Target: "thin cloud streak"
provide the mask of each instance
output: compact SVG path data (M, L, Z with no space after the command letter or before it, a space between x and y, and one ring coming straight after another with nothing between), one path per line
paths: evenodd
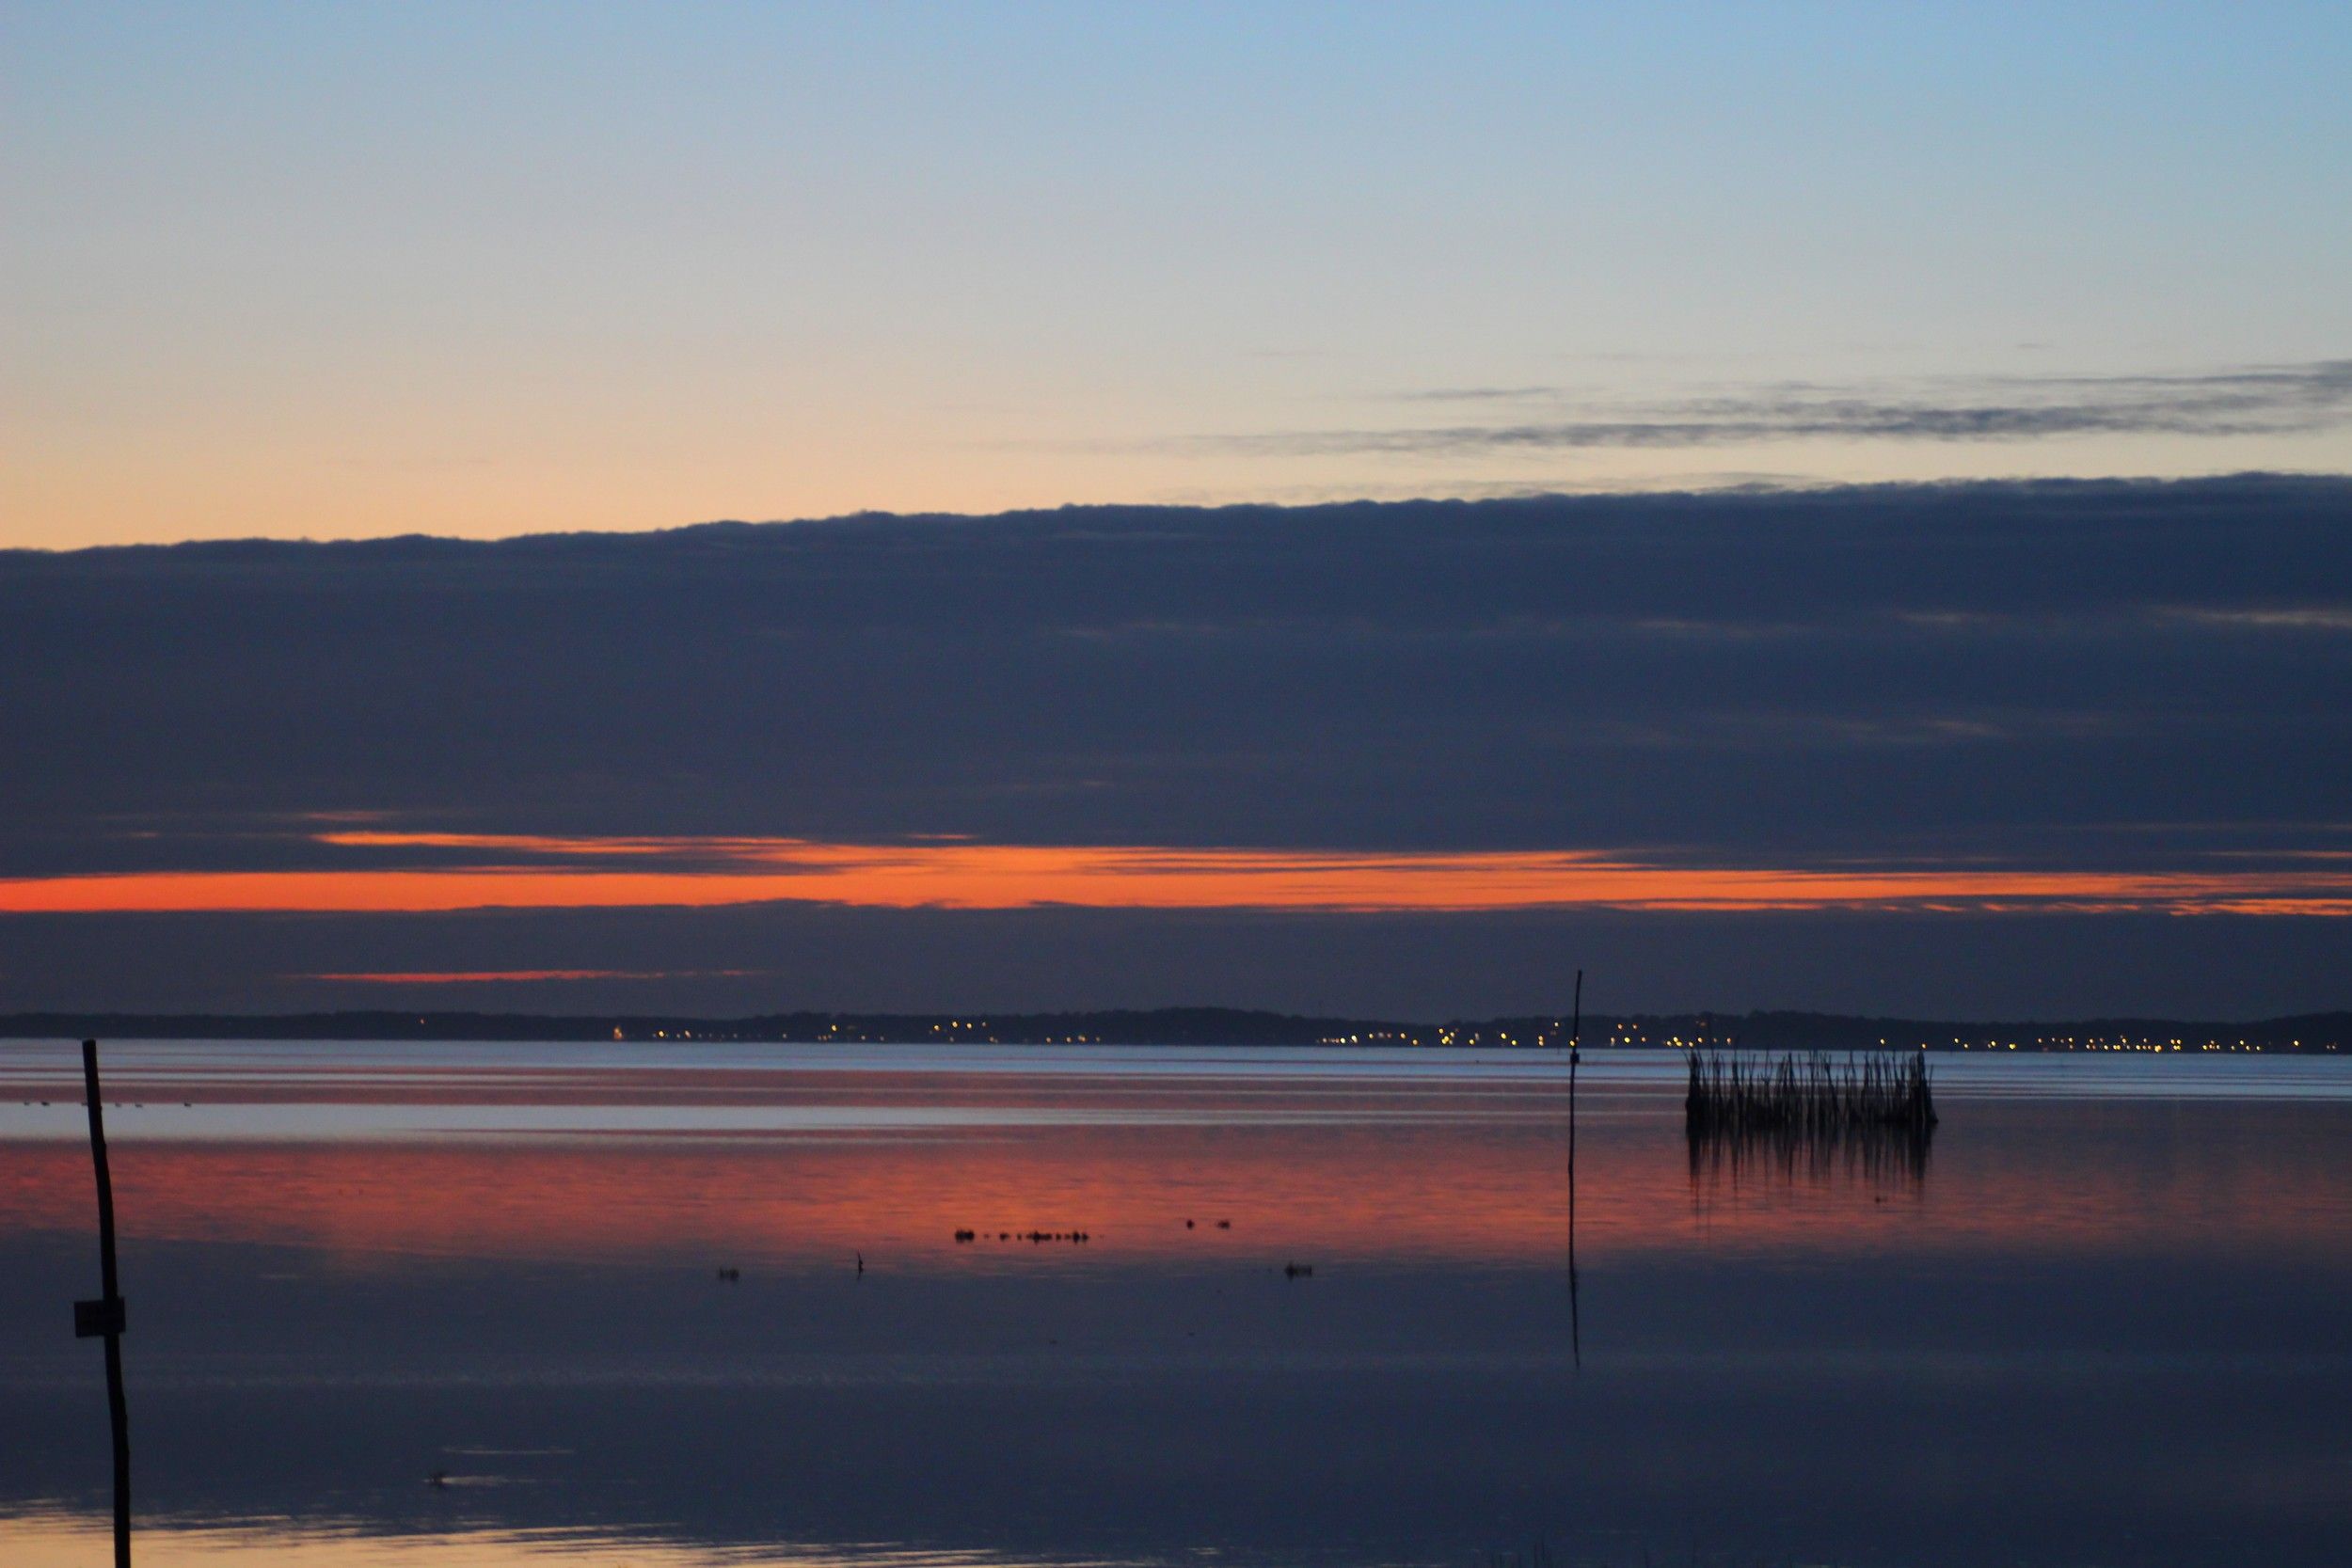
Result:
M1954 443L2024 441L2089 435L2211 437L2307 434L2352 422L2352 359L2173 376L2006 378L1957 384L1944 396L1889 397L1852 388L1798 383L1733 397L1694 398L1555 420L1208 436L1188 444L1200 449L1270 455L1404 454L1438 455L1512 451L1690 448L1818 439ZM1410 403L1487 404L1563 399L1563 389L1536 388L1462 388L1402 394Z
M620 980L661 980L749 977L763 972L737 969L707 970L569 969L362 972L322 972L294 975L290 978L343 983L399 986L427 985L564 982Z
M1597 851L1463 852L1296 851L1137 846L1036 846L963 843L855 844L762 838L572 838L522 835L367 832L321 835L328 847L491 850L559 862L436 867L150 872L0 880L0 913L231 912L432 913L495 909L713 908L767 903L967 911L1036 909L1296 911L1325 913L1476 912L1576 908L1678 912L1776 912L1860 910L1987 913L2035 911L2338 915L2352 913L2352 875L2336 870L2138 871L1671 865ZM651 856L679 863L660 869L606 869L607 859Z

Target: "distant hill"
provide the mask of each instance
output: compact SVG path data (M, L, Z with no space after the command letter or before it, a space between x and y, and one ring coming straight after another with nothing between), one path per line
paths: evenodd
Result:
M1561 1016L1522 1016L1439 1023L1295 1015L1216 1006L1051 1013L907 1013L797 1012L729 1018L647 1014L596 1015L378 1010L266 1014L21 1013L0 1016L0 1037L230 1039L727 1041L786 1043L959 1043L1227 1046L1364 1045L1429 1048L1550 1048L1567 1043L1568 1021ZM1593 1015L1583 1020L1582 1039L1588 1048L1706 1045L1765 1049L2095 1050L2171 1048L2333 1053L2352 1050L2352 1012L2335 1011L2243 1022L2129 1018L1973 1022L1774 1011L1770 1012Z

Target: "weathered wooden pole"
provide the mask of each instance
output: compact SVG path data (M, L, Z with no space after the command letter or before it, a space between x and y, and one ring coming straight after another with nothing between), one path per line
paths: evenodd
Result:
M112 1443L115 1568L131 1568L127 1410L119 1341L125 1327L125 1309L119 1284L113 1196L104 1134L96 1041L85 1040L82 1045L87 1105L97 1194L103 1294L99 1300L75 1302L76 1336L103 1338Z

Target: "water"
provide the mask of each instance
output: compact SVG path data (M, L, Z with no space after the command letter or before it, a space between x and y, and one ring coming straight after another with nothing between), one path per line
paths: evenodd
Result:
M140 1561L296 1563L1144 1562L2086 1564L2337 1563L2352 1530L2352 1063L2252 1056L1938 1056L1940 1128L1925 1165L1838 1156L1692 1160L1678 1119L1678 1057L1593 1052L1581 1077L1572 1297L1564 1069L1556 1057L1360 1051L121 1043L106 1051L122 1250ZM70 1302L98 1290L77 1056L68 1045L0 1044L0 1563L103 1561L108 1450L98 1347L72 1338Z

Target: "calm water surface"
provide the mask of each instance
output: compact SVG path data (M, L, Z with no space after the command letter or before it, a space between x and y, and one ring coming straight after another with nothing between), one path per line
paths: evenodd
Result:
M2352 1062L2273 1057L1937 1057L1943 1122L1925 1164L1845 1157L1692 1158L1680 1125L1677 1057L1594 1052L1581 1073L1572 1256L1564 1067L1550 1056L1318 1051L124 1043L107 1048L141 1561L155 1563L1280 1562L1590 1563L2340 1564L2352 1520ZM77 1056L70 1044L0 1043L0 1563L103 1562L108 1449L99 1348L72 1338L71 1301L98 1293Z

